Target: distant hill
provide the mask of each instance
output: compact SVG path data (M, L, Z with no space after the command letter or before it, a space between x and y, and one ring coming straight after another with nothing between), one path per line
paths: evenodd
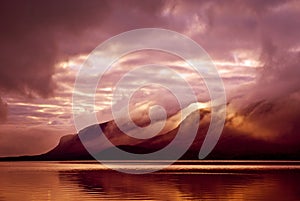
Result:
M260 138L256 138L245 132L236 129L228 125L231 120L227 118L223 132L216 146L206 159L222 160L241 159L249 159L258 160L262 159L279 160L300 160L300 149L298 143L279 143L275 141L270 141ZM108 139L117 147L128 152L140 154L154 152L166 146L172 141L176 134L180 125L184 124L189 122L198 111L200 113L201 119L198 129L197 135L189 149L180 159L198 159L198 154L201 146L206 134L210 122L206 120L210 118L210 111L201 109L193 112L188 116L174 128L165 133L162 133L156 136L146 140L141 140L130 137L120 131L114 121L103 123L99 125L94 125L90 128L97 126L101 127ZM84 134L79 131L79 134L69 135L63 136L57 146L50 151L41 155L0 158L0 160L92 160L93 158L85 148L80 139L80 135ZM272 106L261 101L248 107L243 111L247 115L253 113L265 112L268 109L272 108ZM110 146L100 150L105 156L105 152L109 152ZM110 159L123 159L115 157ZM83 129L88 131L89 128Z

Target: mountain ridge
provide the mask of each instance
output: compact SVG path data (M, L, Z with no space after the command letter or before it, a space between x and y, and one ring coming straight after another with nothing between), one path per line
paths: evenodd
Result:
M300 149L297 143L292 144L288 143L281 143L270 141L263 139L255 138L248 133L244 131L237 130L230 126L232 119L227 118L225 124L222 134L218 142L212 152L208 155L206 159L223 160L228 160L232 159L237 160L249 159L258 160L262 159L295 160L300 159ZM135 139L126 135L119 129L114 121L105 122L94 126L99 126L104 132L107 138L118 148L131 153L140 154L145 154L154 152L163 148L169 144L176 135L176 134L180 125L190 122L196 112L200 113L201 120L198 129L196 137L187 151L180 159L198 159L198 154L208 129L210 122L206 120L210 118L210 111L206 109L198 109L188 115L182 120L178 126L165 133L158 135L146 140ZM40 155L30 156L10 157L0 158L0 160L85 160L91 160L95 159L91 155L85 148L80 138L81 131L77 134L71 134L63 136L56 147L49 151ZM252 115L254 113L265 112L266 109L274 107L271 104L265 101L260 101L255 104L253 104L244 110L244 114ZM112 147L107 147L100 151L103 153L108 152ZM115 158L112 155L110 159L121 160L123 158Z

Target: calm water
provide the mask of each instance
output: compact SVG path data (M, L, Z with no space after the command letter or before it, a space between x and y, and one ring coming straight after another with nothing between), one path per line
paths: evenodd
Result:
M98 163L92 162L84 162L76 161L74 162L0 162L0 200L14 200L18 201L35 200L61 200L65 201L86 200L185 200L300 200L300 162L274 162L270 161L258 162L250 162L246 161L237 163L232 161L215 162L201 161L202 162L195 161L191 162L183 161L168 168L163 171L144 175L131 175L109 170ZM153 163L144 163L138 166L135 164L127 163L122 165L122 168L153 168Z

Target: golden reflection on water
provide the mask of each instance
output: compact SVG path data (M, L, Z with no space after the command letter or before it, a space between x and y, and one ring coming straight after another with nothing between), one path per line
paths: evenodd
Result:
M299 189L300 179L299 164L278 165L274 164L270 165L244 165L246 164L214 165L210 164L206 165L193 163L193 165L181 164L174 165L165 171L143 175L135 175L125 174L109 170L102 166L96 163L84 162L0 162L0 200L61 200L65 201L84 200L130 200L134 199L147 200L240 200L300 200L300 194ZM144 164L142 167L151 168L151 164ZM127 168L131 168L132 164L128 164Z

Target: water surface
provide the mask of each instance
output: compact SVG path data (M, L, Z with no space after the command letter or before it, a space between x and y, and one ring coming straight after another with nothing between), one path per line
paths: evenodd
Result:
M109 169L95 162L87 161L74 161L70 162L63 161L59 162L0 162L0 200L61 200L65 201L86 200L200 200L300 200L300 162L296 161L293 162L285 161L278 162L274 161L242 161L238 162L232 161L183 161L173 165L162 171L149 174L134 175L121 173ZM122 168L151 168L161 164L150 162L137 163L127 162L121 164L115 163Z

